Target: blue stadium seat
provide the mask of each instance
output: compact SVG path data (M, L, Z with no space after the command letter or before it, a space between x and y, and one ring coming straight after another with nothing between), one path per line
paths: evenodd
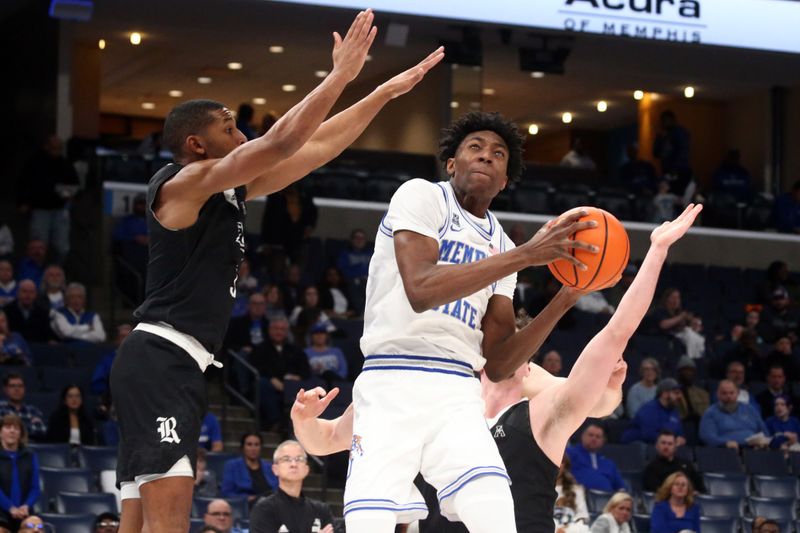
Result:
M754 516L767 516L774 520L787 521L793 521L797 519L796 505L797 503L794 498L787 498L783 499L775 498L767 498L751 496L749 499L749 504L751 512Z
M74 468L54 468L42 467L40 470L40 476L43 487L43 491L48 501L54 499L57 494L61 492L92 492L94 489L94 483L92 474L88 469Z
M68 365L69 357L69 351L64 345L53 345L37 343L30 343L31 352L35 366L40 367L55 366L55 367Z
M726 496L745 497L750 495L748 477L745 473L703 473L704 482L709 495L718 496Z
M55 411L60 402L60 392L38 392L30 393L26 392L25 398L25 402L33 405L40 409L45 416Z
M364 183L363 196L364 200L375 202L388 202L402 182L398 179L388 177L375 179L375 177L372 177Z
M792 472L796 475L800 476L800 452L793 452L789 454L789 462L791 466Z
M585 490L585 492L588 510L596 512L601 512L613 494L613 492L609 492L592 489Z
M729 518L714 518L701 516L700 521L701 531L704 533L738 533L739 523L738 519L733 517Z
M104 512L111 512L118 513L116 495L109 493L90 493L60 492L56 498L56 508L59 513L72 514L87 514L98 515Z
M76 384L80 386L85 394L89 387L91 381L93 369L84 368L43 367L41 370L42 374L42 386L44 390L60 393L64 387L70 384Z
M651 514L655 503L655 493L649 492L643 492L640 494L643 508L647 514Z
M743 509L743 505L744 499L733 496L713 496L700 494L696 496L695 500L700 506L702 510L702 516L717 518L724 518L741 516Z
M637 494L643 491L643 483L642 476L641 472L621 472L621 475L627 486L631 494Z
M607 444L601 449L600 453L615 463L618 469L622 472L640 472L644 469L645 463L645 446L640 441L627 444Z
M97 473L104 470L116 470L118 453L117 447L107 446L81 446L79 450L79 457L81 466Z
M548 214L553 212L551 205L551 195L549 185L545 184L522 183L512 192L512 204L515 210L527 213Z
M99 362L109 351L114 349L113 345L107 344L77 343L69 346L72 357L72 361L75 367L87 369L92 372Z
M61 533L86 533L93 530L96 516L91 514L57 514L43 513L38 515L45 524L49 524L54 532Z
M36 454L40 466L54 468L66 468L71 466L70 451L70 445L66 443L50 444L45 444L29 443L28 448Z
M755 450L746 448L743 452L743 460L747 472L753 475L784 476L789 475L789 468L785 460L782 452L775 450Z
M728 448L710 447L696 447L695 452L697 460L697 464L699 472L715 472L722 473L735 472L737 473L742 472L742 464L736 451Z
M222 481L224 472L224 466L227 461L239 457L239 454L220 452L207 452L207 470L208 470L214 473L219 483Z
M764 476L756 475L752 477L755 491L759 496L769 498L797 498L800 494L798 486L798 478L795 476L783 476L779 477L773 476Z
M634 514L632 518L634 529L637 533L649 533L650 529L650 516L648 515Z
M203 518L198 518L194 517L190 519L190 524L189 533L197 533L204 527L205 523Z

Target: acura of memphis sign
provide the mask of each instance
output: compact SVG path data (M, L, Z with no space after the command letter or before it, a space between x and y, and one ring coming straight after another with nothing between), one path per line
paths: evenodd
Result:
M800 2L781 0L496 0L488 1L466 0L287 0L293 2L337 7L365 9L371 6L373 10L456 20L463 20L640 38L800 53L800 33L796 27L800 17Z

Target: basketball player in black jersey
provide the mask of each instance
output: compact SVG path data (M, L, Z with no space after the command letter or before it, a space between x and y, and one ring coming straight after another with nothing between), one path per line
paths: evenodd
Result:
M237 272L244 254L245 200L277 191L329 161L354 141L388 101L410 90L444 55L440 48L415 67L391 79L351 107L322 123L346 85L359 74L376 34L372 11L359 12L344 39L334 32L333 67L326 79L261 137L246 143L229 110L219 103L205 100L188 101L175 107L166 119L163 136L176 161L162 169L149 181L147 218L151 241L145 302L134 312L140 323L119 349L111 374L111 389L120 424L118 479L123 497L121 532L175 533L188 531L197 444L207 401L203 370L214 361L211 354L220 348L235 297Z
M554 378L536 366L522 365L510 379L495 384L482 375L482 389L489 426L511 479L517 529L521 533L552 533L554 528L553 509L556 498L555 485L558 472L569 437L581 426L587 417L610 413L619 402L627 367L622 357L624 349L650 306L660 272L670 246L686 233L703 207L691 205L676 220L661 225L652 232L651 245L640 270L609 322L585 347L567 378ZM318 388L311 391L300 391L292 408L292 418L296 435L309 453L323 455L349 449L351 445L353 415L352 404L340 418L329 421L317 418L339 391L334 389L326 395L324 390ZM421 523L421 531L458 531L447 526L438 525L425 529ZM561 315L557 315L541 327L552 329Z

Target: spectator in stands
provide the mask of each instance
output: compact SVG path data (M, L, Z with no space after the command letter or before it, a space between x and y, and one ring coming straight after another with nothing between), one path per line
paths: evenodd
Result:
M580 137L576 137L573 141L570 150L563 157L560 162L561 166L572 168L588 170L596 170L596 164L590 156L585 152L582 141Z
M55 252L59 263L63 262L69 250L70 221L69 200L77 191L79 182L74 167L63 155L63 143L57 136L52 135L43 143L42 150L31 158L24 167L20 184L18 202L23 211L30 210L31 218L30 234L33 239L38 239L51 246Z
M262 293L254 293L249 298L246 315L231 319L225 339L225 347L234 351L249 354L253 351L254 347L260 346L266 340L269 321L266 317L266 299Z
M775 396L773 410L775 414L766 419L765 424L769 432L773 438L770 443L770 447L794 451L798 448L798 435L800 435L800 420L792 415L793 403L791 397L784 395Z
M309 475L308 457L305 451L297 441L287 440L278 445L274 453L272 470L278 479L279 485L275 493L258 501L251 511L250 522L252 531L279 531L283 529L287 531L318 531L322 533L333 533L333 517L328 505L323 502L306 497L302 492L304 480Z
M5 365L18 365L31 366L31 353L30 348L24 338L19 333L10 331L7 317L4 311L0 310L0 364Z
M250 105L246 103L241 103L236 116L236 126L246 137L248 141L255 139L258 135L253 129L252 125L254 116L254 108Z
M738 362L742 364L750 375L757 376L762 376L765 361L761 354L757 341L757 334L750 330L741 328L739 325L735 325L732 330L732 337L738 333L738 339L734 347L725 353L722 358L715 361L715 375L724 377L727 372L728 365L733 362Z
M646 466L643 473L643 489L648 492L654 492L659 489L668 476L676 472L685 473L700 492L705 492L704 482L690 461L686 461L676 456L677 442L676 435L671 430L661 430L655 445L656 455Z
M10 259L14 252L14 237L10 227L6 220L0 219L0 259Z
M767 435L768 431L758 412L749 404L742 403L737 400L738 390L735 384L729 380L722 380L719 384L717 390L717 403L713 404L702 416L699 431L699 436L704 443L710 446L723 446L737 450L741 447L747 445L749 440L753 442L752 437L760 433ZM755 444L760 445L761 441Z
M240 293L250 295L259 291L260 285L258 278L253 275L250 262L247 258L244 258L239 268L237 282L236 281L237 289L237 293Z
M40 440L44 439L47 433L47 427L45 423L43 414L39 408L31 404L24 403L25 393L25 384L21 375L13 372L5 375L3 379L3 389L6 399L0 401L0 416L12 414L20 418L25 427L27 435L34 440Z
M587 489L607 491L625 490L625 484L615 464L604 456L599 453L605 441L604 430L599 424L589 423L584 430L581 437L581 444L567 447L566 452L572 465L572 472L577 481Z
M38 298L42 306L52 310L56 310L64 307L65 301L66 275L62 267L58 265L49 265L45 270L43 275L39 294Z
M682 472L674 472L668 476L658 490L655 497L656 502L651 513L651 533L678 533L684 531L700 532L700 507L694 503L694 487L688 477Z
M209 498L216 498L219 494L219 486L214 472L207 469L207 449L200 447L197 451L197 460L196 473L194 487L194 496Z
M747 388L746 381L746 374L744 365L738 361L733 361L727 365L726 375L726 379L732 382L737 387L738 391L737 401L750 405L761 416L761 408L755 396Z
M341 251L337 258L336 265L346 281L352 301L352 307L356 313L363 314L366 290L366 283L370 261L374 251L367 247L367 235L362 229L356 229L351 232L349 249Z
M266 113L263 117L261 123L260 131L260 135L263 135L272 128L278 119L274 114L270 113Z
M639 156L639 147L638 143L634 142L627 145L626 150L628 160L619 168L619 179L622 185L630 192L638 196L651 196L655 195L657 188L657 179L656 170L653 164L648 161L642 160Z
M609 500L603 510L603 514L598 517L592 525L591 529L591 533L631 533L631 528L630 521L633 511L633 500L631 496L625 492L616 492Z
M751 526L751 533L759 533L761 527L767 520L764 516L756 516L753 520ZM746 532L743 527L743 533L747 533ZM774 532L779 533L779 531Z
M246 496L251 504L260 497L271 494L278 486L278 481L271 469L272 464L260 457L263 443L259 433L247 433L242 436L241 443L241 457L231 459L225 463L223 476L221 493L223 497Z
M781 529L779 524L776 521L768 519L764 519L759 526L756 533L781 533ZM755 528L756 519L755 519L753 523Z
M4 306L11 302L16 298L17 288L18 284L14 277L14 271L12 263L9 261L4 259L0 261L0 307Z
M643 404L637 411L629 426L622 435L622 443L638 441L654 444L661 430L667 429L675 433L677 437L677 445L682 447L686 442L683 433L680 416L677 405L681 395L680 386L677 381L671 378L667 378L660 381L656 389L655 398Z
M773 292L777 289L782 287L786 289L789 295L791 301L798 301L800 298L800 285L791 278L787 262L778 260L771 262L767 269L767 278L759 288L758 294L759 298L758 303L767 304L770 302Z
M757 344L762 344L763 340L758 333L759 324L760 324L761 315L760 311L756 310L751 310L746 313L744 320L743 331L748 331L754 334L755 338Z
M782 365L778 364L773 364L768 367L766 378L767 388L755 397L760 406L760 410L762 417L766 419L777 414L774 412L775 400L782 395L790 398L790 402L793 406L795 403L787 383L786 371Z
M311 328L311 339L309 345L305 350L306 354L312 374L321 377L327 381L329 390L333 381L346 380L348 375L348 368L347 361L342 351L337 347L331 346L328 332L324 325L316 324Z
M68 443L75 446L84 445L95 445L97 441L94 424L84 405L82 391L78 385L69 384L62 391L60 404L49 418L47 433L47 441L55 443Z
M794 183L789 191L778 196L775 202L773 215L774 217L776 228L779 232L788 233L800 234L800 179Z
M261 238L265 246L272 252L282 252L278 256L284 258L288 257L291 263L304 264L306 240L311 236L317 222L318 212L311 198L303 193L297 185L291 185L285 189L270 195L262 220ZM281 261L275 261L274 256L267 264L286 264ZM271 272L274 276L278 272Z
M240 529L233 526L233 514L232 509L229 503L223 499L216 499L209 502L204 518L204 522L206 526L211 526L221 533L244 533Z
M686 354L696 360L705 354L705 338L699 333L691 328L691 323L694 315L682 308L681 295L679 290L675 288L668 288L664 291L660 308L654 314L654 318L657 322L658 328L662 333L676 337L686 346Z
M793 343L800 341L800 310L793 308L788 292L784 287L779 287L772 292L770 303L762 313L760 333L766 342L773 342L781 337L788 337Z
M592 292L586 293L579 298L574 307L580 311L593 314L614 314L615 308L607 300L601 291Z
M302 300L302 296L304 288L301 286L302 270L300 266L296 264L290 264L286 270L286 275L281 285L281 290L283 295L284 307L288 316L291 312Z
M554 350L550 350L543 355L541 359L540 366L552 375L555 376L561 376L562 368L562 358L558 351Z
M223 451L223 446L222 433L218 419L213 413L207 412L203 419L201 429L198 446L212 452L219 452Z
M30 516L31 512L41 493L40 486L38 458L27 447L27 432L22 420L14 414L3 414L2 419L2 425L0 429L0 476L0 517L12 525L12 529L16 530L24 519Z
M104 396L109 390L109 382L111 370L117 350L122 342L132 331L132 326L126 322L117 326L114 342L114 349L104 355L93 372L90 389L93 395Z
M570 463L568 455L564 455L562 459L561 465L556 482L556 489L557 497L555 505L554 516L558 526L567 526L572 523L580 521L587 525L589 524L589 516L584 487L577 482L570 470Z
M18 533L38 533L43 532L45 528L44 523L40 517L35 515L30 515L22 521L19 528Z
M20 261L17 267L17 276L19 280L29 279L34 282L36 288L40 285L43 276L47 254L47 247L43 240L31 239L26 246L26 255Z
M294 344L288 341L289 325L286 320L275 320L269 324L268 335L268 341L255 349L250 355L250 362L259 371L259 381L262 423L267 427L279 425L283 420L283 392L285 380L302 380L310 377L310 369L308 360L304 352Z
M120 519L119 515L113 512L104 512L97 515L95 522L95 528L94 533L117 533L120 525Z
M303 292L303 300L302 304L295 307L290 316L289 320L294 329L294 336L298 343L303 342L307 342L307 336L312 327L316 325L322 325L330 333L336 331L336 327L331 321L328 315L321 309L319 301L319 292L316 286L311 285L305 288Z
M691 178L690 159L690 135L687 129L680 125L674 112L667 110L660 115L660 130L655 137L653 147L653 156L660 161L662 175L669 180L671 192L679 196L683 195L686 187Z
M66 303L64 308L55 310L52 320L52 329L61 339L71 341L81 341L93 343L100 343L106 341L106 334L99 314L86 309L86 289L81 283L70 283L66 290Z
M224 533L220 529L214 526L205 524L201 528L198 532L199 533Z
M133 198L131 213L119 220L114 228L112 239L112 248L115 256L119 257L130 265L143 281L146 281L147 265L149 254L149 237L146 218L146 197L143 193ZM135 291L130 293L135 294Z
M640 380L630 387L627 393L626 405L627 413L630 418L634 418L639 409L642 405L656 397L657 384L660 376L660 364L653 358L645 358L640 364L639 370Z
M265 316L269 322L278 319L288 320L283 293L277 284L267 284L264 287L262 292L265 298Z
M788 380L796 380L800 375L800 357L794 353L793 344L789 337L779 337L775 342L772 350L768 353L764 359L764 365L768 368L775 366L782 366Z
M695 384L696 372L696 365L693 359L685 355L680 358L677 366L678 378L682 393L677 405L683 421L694 423L699 423L701 415L708 409L710 403L710 398L708 392Z
M323 281L319 289L320 295L320 306L328 316L340 318L347 318L355 315L349 300L349 292L339 271L336 267L328 267L325 271Z
M652 199L652 216L651 221L657 224L669 221L674 219L676 207L680 205L681 202L679 197L671 192L669 183L665 180L658 182L657 192Z
M50 325L49 311L36 302L36 287L33 281L28 279L24 279L19 282L16 300L12 301L3 308L7 316L10 329L20 334L29 342L48 342L54 338Z
M752 179L750 173L741 165L741 154L739 150L730 150L726 155L721 164L713 174L712 183L712 189L715 194L727 194L732 196L736 201L748 204L751 202L753 195Z

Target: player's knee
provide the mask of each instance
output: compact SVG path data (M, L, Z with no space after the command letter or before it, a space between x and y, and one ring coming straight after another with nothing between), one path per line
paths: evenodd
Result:
M458 517L467 527L470 532L477 533L516 533L513 501L507 479L500 476L483 476L472 481L464 486L452 496L453 500L451 505Z
M367 510L348 513L345 518L346 529L348 533L394 533L396 522L396 517L394 513L389 511Z

